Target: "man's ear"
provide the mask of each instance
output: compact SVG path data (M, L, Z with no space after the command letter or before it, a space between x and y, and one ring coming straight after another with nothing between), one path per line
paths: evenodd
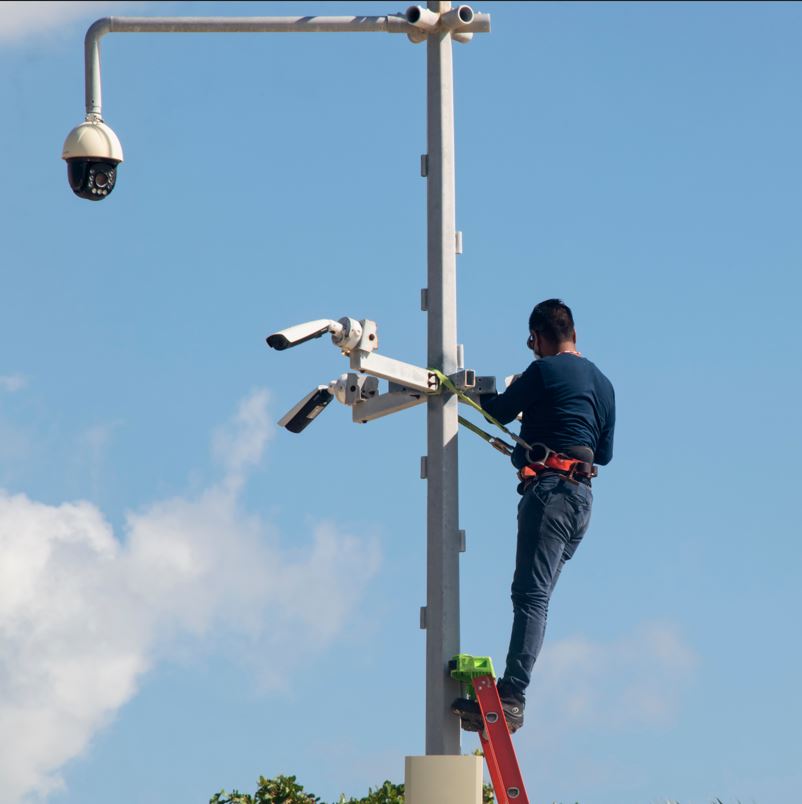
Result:
M572 334L572 340L574 344L575 345L576 345L577 339L576 329L573 329Z

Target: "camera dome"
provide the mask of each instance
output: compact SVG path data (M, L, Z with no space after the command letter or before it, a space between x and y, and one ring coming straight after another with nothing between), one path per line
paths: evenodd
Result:
M73 129L65 141L61 157L67 162L69 184L74 193L80 197L94 201L101 200L110 194L116 183L118 164L123 161L123 152L119 140L112 129L95 116L89 116L86 121Z
M62 159L69 160L75 158L89 158L117 163L124 161L121 143L113 130L96 116L92 116L76 127L68 135L63 146Z

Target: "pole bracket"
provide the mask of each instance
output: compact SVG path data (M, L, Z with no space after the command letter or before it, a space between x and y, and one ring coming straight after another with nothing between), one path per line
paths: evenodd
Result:
M475 390L477 377L476 379L475 371L470 369L462 369L455 373L448 376L449 378L459 390Z

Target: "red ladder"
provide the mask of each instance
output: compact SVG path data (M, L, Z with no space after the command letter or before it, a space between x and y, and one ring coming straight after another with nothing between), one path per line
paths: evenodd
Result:
M529 799L524 786L522 777L494 677L490 674L473 678L472 682L476 698L480 708L485 728L479 734L481 743L498 804L529 804Z

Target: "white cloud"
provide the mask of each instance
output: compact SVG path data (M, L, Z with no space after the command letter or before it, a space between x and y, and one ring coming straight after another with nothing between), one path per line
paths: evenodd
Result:
M86 479L93 498L99 498L103 490L104 480L108 476L107 468L107 460L109 451L116 433L124 424L122 419L97 423L85 429L78 434L71 449L73 467L70 468L80 477Z
M120 15L125 10L136 9L148 3L112 2L65 2L41 0L32 0L23 2L0 2L0 41L22 40L58 31L68 24L84 18L91 22L94 18L110 15Z
M95 733L135 694L143 674L178 640L194 639L203 645L224 633L255 641L278 674L289 656L302 661L304 645L325 646L341 631L363 590L363 581L375 572L378 562L376 546L343 533L331 522L314 526L307 550L288 550L268 523L243 510L237 495L247 467L257 464L270 431L264 391L257 391L243 402L232 422L215 436L215 452L226 469L222 481L192 499L178 498L157 502L127 516L124 541L118 540L102 513L89 501L49 505L0 491L0 727L0 786L5 804L21 801L30 795L44 795L60 786L59 768L85 751Z
M567 638L545 646L536 668L527 702L527 715L541 723L545 721L558 730L579 726L603 726L607 729L665 725L671 723L678 712L681 694L692 676L697 660L696 655L684 640L677 627L670 623L653 622L643 624L629 634L609 642L578 637Z
M215 431L212 443L214 455L225 469L228 480L236 486L242 482L246 470L259 462L265 445L272 432L272 426L268 418L267 412L268 392L263 389L253 393L241 403L234 419L228 424Z
M0 375L0 391L4 391L10 393L14 393L25 388L27 384L27 380L24 376L17 374L13 374L11 375Z

